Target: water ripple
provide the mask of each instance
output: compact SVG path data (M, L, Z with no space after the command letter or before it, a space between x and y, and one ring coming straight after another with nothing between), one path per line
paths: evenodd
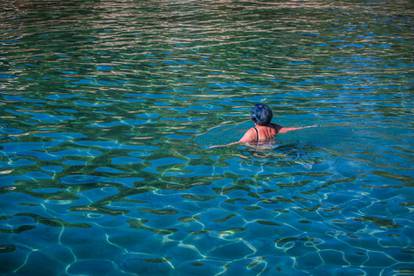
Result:
M224 1L51 1L0 1L0 240L0 273L39 274L192 274L303 275L307 274L394 275L413 274L413 196L412 103L414 7L410 1L370 2L289 1L285 2L245 1L239 3ZM273 146L251 148L242 146L208 149L211 145L236 141L249 127L250 105L264 101L273 108L275 121L285 126L318 124L319 128L281 135Z

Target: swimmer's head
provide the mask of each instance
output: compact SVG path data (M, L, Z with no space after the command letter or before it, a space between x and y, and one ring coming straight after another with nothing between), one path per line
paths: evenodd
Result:
M251 117L252 121L259 125L265 125L270 124L271 120L272 120L273 114L270 108L265 104L256 104L252 107L251 112Z

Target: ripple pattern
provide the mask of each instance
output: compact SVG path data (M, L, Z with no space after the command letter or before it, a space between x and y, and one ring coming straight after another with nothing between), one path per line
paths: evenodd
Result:
M238 1L82 1L25 0L0 1L0 274L47 275L69 274L74 275L318 275L414 275L413 166L413 148L414 6L411 1L375 2L349 1ZM235 147L208 149L210 145L236 141L249 126L249 108L255 102L265 102L273 108L276 122L286 126L320 124L320 127L279 136L273 148Z

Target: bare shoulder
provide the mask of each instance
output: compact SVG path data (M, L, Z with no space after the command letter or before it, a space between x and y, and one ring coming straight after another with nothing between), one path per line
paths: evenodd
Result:
M239 142L246 143L253 141L256 139L256 136L254 128L251 128L247 130L243 136L239 141Z
M245 134L246 135L248 135L250 137L256 137L256 132L255 128L251 127L253 128L248 129Z
M271 123L271 127L274 128L278 133L283 127L282 126L274 123Z

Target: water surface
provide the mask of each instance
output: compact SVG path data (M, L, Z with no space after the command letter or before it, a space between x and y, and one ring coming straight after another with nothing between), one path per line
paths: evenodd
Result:
M37 1L2 1L0 9L0 272L43 275L74 274L211 275L317 275L322 273L353 275L406 275L414 273L413 171L414 153L413 147L414 7L412 1L289 1L285 3L262 1ZM275 122L285 126L320 125L316 128L278 136L275 148L265 149L237 146L208 150L211 145L235 141L250 127L249 110L255 102L265 102L273 108Z

